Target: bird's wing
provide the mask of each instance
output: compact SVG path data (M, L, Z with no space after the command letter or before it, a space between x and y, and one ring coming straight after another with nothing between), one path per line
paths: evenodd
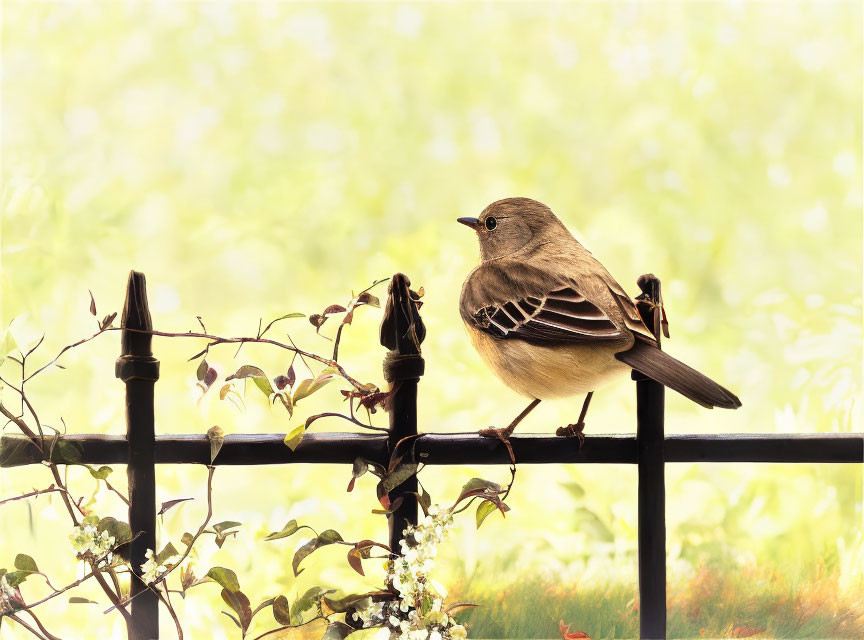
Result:
M638 311L634 302L618 283L609 276L606 282L609 291L618 307L621 312L625 326L641 341L656 345L656 338L644 323Z
M581 287L572 278L552 277L549 273L523 264L518 266L518 273L513 273L504 263L480 266L467 280L462 292L461 311L463 319L467 324L497 339L518 339L535 344L548 345L627 340L630 334L630 324L635 324L639 316L626 294L622 293L635 315L635 320L622 310L623 320L612 311L608 314L602 307L616 304L610 298L617 298L615 292L604 284L592 282ZM599 290L602 294L606 305L597 304ZM625 301L619 301L617 307L626 305ZM642 324L642 330L649 334Z

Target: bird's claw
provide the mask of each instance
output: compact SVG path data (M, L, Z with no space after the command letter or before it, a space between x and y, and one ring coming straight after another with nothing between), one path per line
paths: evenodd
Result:
M479 431L478 433L481 437L494 438L504 442L508 442L510 434L513 432L507 428L501 428L489 427Z
M578 440L580 449L583 447L585 439L584 432L585 423L581 421L575 424L570 424L564 427L559 427L556 431L556 436L569 437L576 437Z

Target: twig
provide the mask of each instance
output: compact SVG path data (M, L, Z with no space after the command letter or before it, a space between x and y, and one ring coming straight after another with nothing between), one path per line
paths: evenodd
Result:
M93 575L97 582L106 594L114 606L121 614L126 622L127 627L131 627L132 623L131 615L126 608L126 603L122 601L122 595L114 592L109 584L105 580L97 570Z
M39 436L29 428L22 418L13 414L0 402L0 412L20 429L39 450L42 453L44 453L44 449ZM0 382L5 382L1 377Z
M174 565L159 576L151 585L152 588L164 581L173 570L180 566L189 554L198 538L202 535L208 524L212 516L212 481L215 470L215 466L207 466L208 470L207 491L207 514L204 521L192 539L187 545L186 549L179 560Z
M88 337L66 346L53 358L47 363L27 376L21 382L25 383L53 364L67 351L90 341L109 330L116 329L112 327L107 327L100 330L96 333Z
M107 488L117 494L125 504L130 505L130 500L123 494L115 488L109 483L107 479L102 479L105 483Z
M121 330L170 338L192 338L207 339L211 341L207 348L221 344L238 344L252 343L269 344L290 351L295 352L302 357L306 357L336 369L340 375L350 384L359 390L363 390L363 385L348 374L338 362L278 341L267 338L242 337L226 338L206 333L193 332L179 333L150 330L142 330L127 328ZM109 327L106 331L120 331L120 328Z
M49 640L61 640L61 639L48 631L38 618L33 612L28 610L27 612L31 617L42 632Z
M169 590L166 582L161 584L165 592L164 598L157 588L156 590L156 594L168 610L175 624L178 637L178 640L183 640L184 637L181 624L170 600Z
M59 595L76 587L88 579L94 576L94 572L92 572L87 574L83 577L58 590L42 599L35 602L16 609L17 612L29 610Z
M312 423L321 418L330 417L337 417L341 418L366 429L378 431L387 433L386 432L390 431L386 428L373 426L361 422L352 416L348 416L337 412L325 412L308 417L306 423L307 429Z
M0 505L10 502L28 498L36 496L43 494L57 492L65 492L65 489L59 488L52 485L48 488L40 490L35 490L31 492L2 500L0 500Z
M42 640L47 640L47 638L19 617L13 613L8 613L3 615L5 615L19 624L29 631L38 638Z

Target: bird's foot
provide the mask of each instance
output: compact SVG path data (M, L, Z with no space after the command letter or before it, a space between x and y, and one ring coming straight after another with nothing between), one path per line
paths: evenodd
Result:
M556 436L569 437L574 437L578 438L579 446L580 450L583 447L585 439L584 432L585 423L581 421L575 424L570 424L564 427L559 427L556 431Z
M481 437L494 438L504 442L509 442L509 437L513 431L508 428L501 428L489 427L479 431L478 433Z

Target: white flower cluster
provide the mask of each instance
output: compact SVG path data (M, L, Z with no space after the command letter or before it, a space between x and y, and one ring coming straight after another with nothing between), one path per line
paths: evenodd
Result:
M140 568L142 573L141 578L144 583L149 585L168 569L167 565L169 561L175 559L176 555L166 559L164 563L158 564L153 549L147 549L145 553L146 561Z
M353 618L363 622L363 628L379 626L390 628L390 640L460 640L467 637L466 629L443 609L446 588L429 578L429 573L434 564L438 545L447 538L453 526L453 517L450 510L433 505L429 508L428 513L417 526L409 525L403 532L404 537L400 542L401 555L389 562L387 580L399 593L399 600L382 603L370 601L365 607L356 611Z
M113 559L113 549L115 542L115 537L110 535L107 531L99 532L96 526L91 524L85 524L74 528L69 538L79 558L100 559L104 557L109 564Z

